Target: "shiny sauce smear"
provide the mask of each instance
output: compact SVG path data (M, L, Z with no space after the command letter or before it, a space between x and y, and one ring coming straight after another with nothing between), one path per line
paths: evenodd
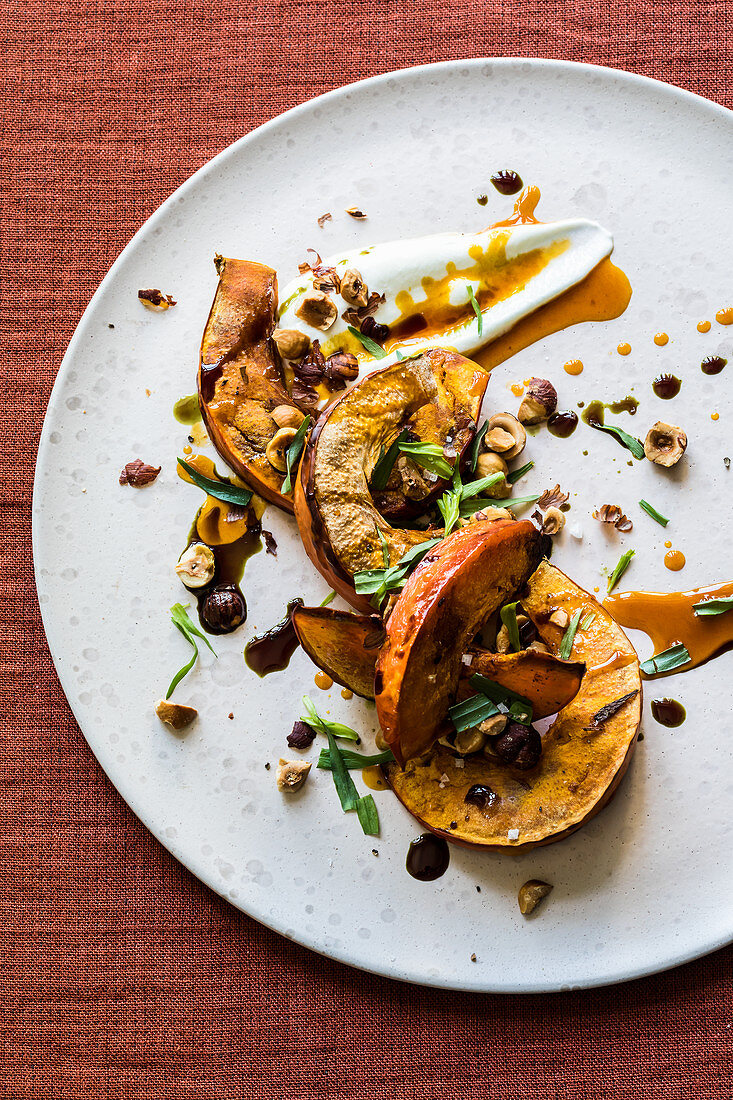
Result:
M706 599L733 597L733 580L719 585L668 594L639 591L632 591L613 594L604 600L603 604L620 626L642 631L650 637L657 654L677 643L685 644L692 660L676 671L687 671L705 662L733 644L733 611L714 616L698 617L692 606Z

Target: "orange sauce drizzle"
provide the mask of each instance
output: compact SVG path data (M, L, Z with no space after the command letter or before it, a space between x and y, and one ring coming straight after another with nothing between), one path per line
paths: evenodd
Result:
M716 421L719 419L719 413L715 412L714 411L711 415L711 420Z
M626 356L630 354L631 350L631 345L627 342L621 342L617 347L617 351L619 355Z
M611 594L602 603L620 626L643 631L652 640L655 655L677 643L685 644L692 660L677 671L686 671L703 663L733 642L733 611L716 616L699 617L694 614L693 605L707 598L724 598L733 596L733 581L707 587L665 594L641 591L633 591Z
M319 670L314 677L314 682L316 686L322 690L329 690L333 685L333 679L325 673Z
M523 189L515 201L513 213L509 218L492 224L491 228L510 227L519 224L540 224L535 215L536 209L541 197L540 189L535 185L531 185Z
M669 550L664 559L664 563L666 568L672 571L679 571L685 566L686 562L685 556L681 551L675 550Z
M565 363L563 369L568 375L577 376L581 374L584 368L584 365L581 360L575 359L576 360L571 360Z
M706 320L698 322L697 327L698 332L702 333L706 333L710 331L711 327L711 322Z
M374 765L363 769L361 773L363 780L368 789L380 791L388 789L388 785L386 782L378 765Z
M733 324L733 307L727 307L717 311L715 315L716 322L726 326Z
M212 496L207 495L196 518L196 527L200 540L210 546L219 546L228 545L246 536L249 530L248 515L250 508L254 508L259 519L264 511L265 503L253 494L249 508L223 502ZM199 473L206 478L217 479L217 473L214 462L211 458L203 455L190 455L186 461ZM178 476L184 481L190 484L195 484L189 474L181 466L177 465ZM245 487L245 483L233 474L229 478L234 484Z
M353 698L353 693L350 689L346 688L342 688L341 693L342 698L348 700Z
M513 395L517 397L522 396L524 392L524 385L516 382L511 384L509 387Z
M669 339L668 333L660 332L654 335L654 343L658 346L664 346L668 343Z

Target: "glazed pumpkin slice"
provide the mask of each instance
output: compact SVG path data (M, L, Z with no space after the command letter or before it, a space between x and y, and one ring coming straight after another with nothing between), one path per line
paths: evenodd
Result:
M377 712L383 735L398 761L404 762L429 749L440 733L449 707L455 700L464 654L484 621L524 584L542 556L544 539L530 521L501 520L471 524L452 534L431 549L404 586L387 624L387 637L378 659L375 686Z
M440 427L441 437L460 457L473 436L489 374L462 356L444 349L435 349L367 375L321 415L312 432L303 456L295 496L295 513L306 553L331 586L357 609L369 613L369 598L355 594L352 578L357 571L383 568L385 546L392 566L407 552L437 533L392 527L379 511L370 490L370 477L378 460L407 424L420 415Z
M313 662L336 682L365 698L373 698L376 657L384 639L384 627L378 615L364 616L326 607L310 608L299 606L293 611L292 622L301 645Z
M289 512L293 511L292 493L282 494L284 472L272 465L267 455L268 446L278 431L278 425L270 414L278 407L291 407L296 421L303 418L286 390L279 356L270 338L275 324L278 297L276 271L262 264L217 256L218 287L202 339L198 383L199 400L203 418L212 441L224 461L261 496Z
M582 626L576 634L571 656L587 665L579 691L542 737L542 752L536 767L524 772L479 753L465 758L456 766L456 756L439 744L421 758L409 761L403 771L396 764L384 767L390 785L411 814L432 831L452 841L491 850L514 852L557 841L576 831L610 800L628 767L637 738L641 714L642 693L638 656L622 630L595 599L558 569L544 560L533 573L521 598L522 605L551 651L557 655L564 631L549 620L554 610L563 609L571 616L580 609Z
M378 615L366 616L327 607L298 607L294 611L292 619L300 644L316 666L338 683L365 698L373 698L377 655L385 637L385 629ZM515 653L497 654L482 650L471 649L463 659L462 667L463 679L458 689L458 700L476 693L468 682L468 676L478 673L530 701L537 719L556 713L578 693L585 667L581 662L561 661L550 654L530 649Z

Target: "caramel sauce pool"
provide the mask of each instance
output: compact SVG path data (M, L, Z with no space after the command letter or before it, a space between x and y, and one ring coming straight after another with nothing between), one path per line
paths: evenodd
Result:
M651 638L655 655L677 643L685 644L692 661L675 671L687 671L703 663L733 643L733 612L709 617L697 617L692 605L706 598L721 598L733 596L733 581L713 586L668 594L639 591L632 591L613 594L604 599L603 604L620 626L643 631Z

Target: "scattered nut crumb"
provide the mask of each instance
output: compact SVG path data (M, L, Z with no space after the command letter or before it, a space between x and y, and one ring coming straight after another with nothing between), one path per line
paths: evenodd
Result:
M633 526L633 522L624 514L619 506L608 504L603 504L600 509L596 510L592 513L594 519L605 524L610 524L618 530L622 532L628 532L632 530Z
M332 220L332 215L328 212L318 217L317 221L318 225L322 228L326 222Z
M553 611L549 617L549 621L563 630L568 626L569 620L569 615L565 609L558 609Z
M518 900L520 911L523 915L527 916L532 913L538 905L553 889L552 885L542 881L532 879L524 883L520 888L518 894Z
M552 506L558 506L567 502L569 497L569 493L563 491L558 483L551 489L544 490L537 502L537 506L542 512Z
M532 516L539 524L541 533L544 535L554 536L560 532L564 526L566 521L564 513L557 507L552 506L547 509L544 518L539 511L535 511Z
M266 771L267 770L269 771L271 767L271 764L268 762L266 762L264 766Z
M148 309L152 311L165 311L178 303L169 295L163 295L159 289L138 290L138 297L142 304Z
M346 208L346 213L352 217L358 220L363 220L367 218L367 215L357 207Z
M178 703L172 703L166 700L161 700L156 704L155 712L159 719L176 730L180 730L185 728L195 720L198 714L197 710L192 707Z
M161 470L160 466L156 468L151 465L144 463L139 458L124 465L119 477L119 485L129 485L133 487L143 487L155 481Z
M471 961L475 963L476 961L477 963L477 955L474 953L472 953L470 957Z
M319 290L315 290L304 296L300 305L295 314L307 324L323 331L328 330L338 317L338 310L332 299L325 293Z
M373 856L378 857L379 855L379 853L377 849L372 849L372 854Z
M295 791L302 787L306 780L311 768L311 763L307 761L290 761L280 758L276 774L276 782L279 790Z
M277 543L272 533L266 529L262 529L262 536L264 540L266 549L266 553L270 554L273 556L277 557Z

